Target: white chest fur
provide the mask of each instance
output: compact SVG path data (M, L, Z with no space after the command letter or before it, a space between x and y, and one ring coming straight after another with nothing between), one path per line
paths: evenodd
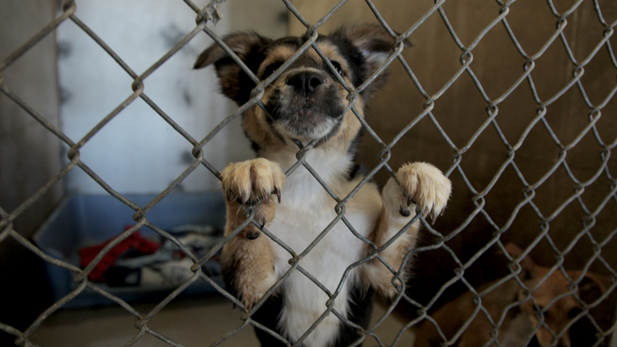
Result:
M332 308L344 317L347 317L349 293L351 287L357 280L357 268L350 267L362 258L364 242L356 237L335 211L336 202L304 167L300 167L288 177L287 184L283 190L282 201L277 207L274 220L268 224L268 229L298 255L302 257L298 265L313 277L313 279L294 269L283 285L284 296L284 305L279 322L280 327L287 336L293 340L299 339L327 310L326 305L330 295L334 295L340 287ZM358 234L366 237L374 227L382 204L377 187L373 184L365 184L345 206L344 216ZM310 335L303 341L306 346L326 346L326 341L332 341L340 328L340 321L333 313L329 313ZM352 181L330 177L326 174L322 177L339 198L343 199L358 184L358 180ZM276 253L275 268L276 276L283 276L290 268L289 260L293 258L291 253L273 241L272 246ZM319 241L314 242L329 226L331 227ZM322 163L313 168L320 174L329 170L317 171Z

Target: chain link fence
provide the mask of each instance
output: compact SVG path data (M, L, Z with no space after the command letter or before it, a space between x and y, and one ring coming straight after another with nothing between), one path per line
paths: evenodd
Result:
M452 346L479 317L486 317L491 336L484 346L505 346L499 333L509 312L514 312L525 303L533 305L537 322L521 339L523 346L529 344L540 331L549 330L553 346L579 321L589 320L596 347L607 345L617 326L612 316L607 326L591 313L594 309L612 303L608 299L615 291L617 275L614 262L602 251L612 244L617 233L617 183L612 152L617 145L617 131L598 128L600 119L616 116L603 111L615 102L617 61L611 41L617 21L607 19L603 11L615 12L615 4L598 0L571 1L566 5L549 0L536 6L550 9L555 25L553 35L535 52L526 51L510 26L509 17L514 1L493 1L494 18L469 44L464 44L448 17L444 0L437 1L401 34L394 32L373 1L365 1L376 19L397 42L385 64L376 74L381 74L391 63L398 62L424 100L423 109L389 141L384 141L354 107L355 98L370 82L355 89L341 81L350 94L350 110L356 115L368 135L379 147L378 164L371 167L367 177L346 197L337 196L304 159L313 144L298 144L297 163L286 172L288 176L301 167L310 171L337 204L337 217L302 254L297 254L263 228L266 235L289 251L293 258L291 268L266 295L271 294L292 272L299 271L324 290L330 299L325 305L323 314L295 345L299 346L326 315L336 315L342 322L361 330L363 337L355 343L386 345L374 331L401 303L412 307L416 314L400 332L426 324L434 325L440 340L437 345ZM204 158L203 150L220 131L250 107L261 106L259 98L275 76L261 82L210 28L221 18L216 6L225 0L214 0L202 9L190 0L176 1L196 12L196 26L144 72L136 72L96 33L74 14L80 1L66 0L56 18L0 62L0 91L66 145L69 149L65 166L38 191L10 212L0 207L0 243L12 238L47 262L71 272L78 287L48 308L23 332L0 321L0 330L15 336L15 345L34 346L29 337L47 318L86 290L91 290L113 301L135 317L137 332L125 345L132 346L148 333L172 346L181 345L149 327L150 320L193 283L204 280L240 309L244 309L242 304L202 270L202 266L246 225L243 225L199 259L181 242L148 219L148 212L177 188L200 165L220 180L220 170ZM402 281L401 292L389 305L384 316L366 331L337 312L333 303L339 291L331 292L299 265L299 261L338 223L344 223L354 232L345 215L345 205L365 182L384 170L393 175L397 168L390 165L392 150L419 122L428 119L453 153L451 164L445 171L447 176L460 178L473 197L467 204L474 210L449 232L427 223L418 214L413 221L421 220L425 234L436 240L411 251L406 258L437 249L444 250L456 265L455 274L439 286L427 302L418 301ZM66 21L73 22L108 54L132 79L130 95L80 139L72 139L45 118L5 84L3 71ZM141 99L193 147L191 164L165 190L141 207L112 187L80 159L80 150L113 119L137 99ZM72 170L82 170L110 195L134 211L134 225L105 246L89 265L84 268L59 260L45 253L13 227L13 221L56 185ZM249 101L227 117L202 139L193 137L147 95L147 81L149 76L194 38L204 32L228 53L257 84ZM147 314L141 314L128 303L88 279L88 275L108 252L143 227L147 227L173 243L194 263L192 277L173 291ZM402 56L403 40L414 34L429 18L438 16L460 52L458 70L434 93L428 92L416 75L416 68ZM524 62L520 74L513 84L499 96L492 98L473 69L474 51L493 28L504 27L514 47ZM442 97L463 77L470 78L486 106L486 117L464 145L456 145L433 112ZM466 277L466 271L492 248L508 254L503 238L522 208L532 208L540 224L539 231L519 256L508 256L507 275L485 287L474 286ZM494 128L506 150L498 169L487 185L479 190L461 164L467 152L488 128ZM547 50L555 43L561 44L572 67L570 81L548 97L540 96L532 72ZM537 179L531 180L519 167L517 152L530 137L535 127L544 127L560 152L552 159L550 167ZM587 122L568 143L563 141L547 119L550 107L573 89L580 93L587 108ZM501 105L515 94L515 90L526 83L536 105L536 114L515 141L508 140L497 118ZM578 293L584 276L573 276L564 266L564 259L582 239L592 244L593 254L577 267L585 275L594 263L600 263L610 283L605 291L589 300ZM470 316L450 334L432 314L443 294L455 284L465 286L475 304ZM508 169L524 185L523 198L509 211L506 223L499 225L486 210L487 196ZM583 3L592 3L598 20L593 29L597 42L587 56L578 60L564 31ZM539 281L529 288L521 276L525 257L541 242L548 242L558 260ZM491 237L467 259L462 259L448 242L462 234L475 218L484 218L492 227ZM309 21L289 0L282 0L290 12L306 29L307 41L283 67L288 66L308 49L314 49L320 56L326 57L316 44L317 32L347 1L341 0L316 22ZM584 212L580 228L565 248L559 247L549 232L551 223L572 204L577 204ZM533 199L549 178L564 170L570 180L564 190L573 189L573 193L549 213ZM605 72L613 78L608 92L602 99L591 93L582 81L585 69L600 52L609 52ZM571 170L566 157L583 139L589 137L595 140L600 150L591 154L595 173L583 181ZM524 293L498 317L492 316L486 300L504 284L513 279ZM546 314L565 296L573 296L580 308L561 331L553 331ZM554 274L562 274L568 281L568 292L554 298L545 307L535 295ZM251 315L265 299L243 315L243 323L238 329L224 333L213 345L219 345L250 326L266 330L291 346L290 342L252 319ZM588 187L601 183L603 188L597 203L591 204L582 197ZM600 239L594 231L598 216L604 213L611 216ZM350 266L348 271L379 255L375 254ZM399 276L399 270L390 268L393 274ZM259 224L251 219L245 223Z

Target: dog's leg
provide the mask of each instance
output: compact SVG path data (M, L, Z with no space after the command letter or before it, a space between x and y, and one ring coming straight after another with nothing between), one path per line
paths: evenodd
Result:
M255 159L229 165L221 172L222 178L222 187L226 195L227 219L225 230L225 236L231 235L246 219L244 213L247 208L252 208L255 213L255 220L264 226L274 218L276 199L271 199L271 195L276 195L280 203L281 190L285 182L285 176L278 164L265 159ZM274 270L274 257L268 238L260 235L260 229L251 223L225 245L222 251L221 264L225 282L227 286L244 304L248 308L262 298L265 293L276 281Z
M382 192L383 206L374 230L369 237L378 247L383 246L395 235L414 217L415 201L424 216L430 215L434 219L443 212L451 192L451 182L441 171L432 165L419 162L403 165L398 171L396 175L399 185L392 177L387 183ZM420 224L416 222L402 235L395 240L379 254L394 270L399 271L407 252L415 246ZM379 259L375 258L366 264L366 278L369 284L381 294L391 298L398 292L392 284L393 275Z

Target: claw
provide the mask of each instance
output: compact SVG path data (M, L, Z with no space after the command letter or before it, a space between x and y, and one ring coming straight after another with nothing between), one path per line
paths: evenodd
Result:
M433 210L433 212L431 214L431 220L432 220L431 224L434 224L437 218L438 217L443 215L445 211L445 209L442 209L442 210L438 212L437 210Z
M227 192L226 197L228 201L232 201L235 200L234 196L236 195L231 191L233 190L227 190Z
M430 212L430 210L429 210L425 208L425 209L422 210L422 215L425 220L427 216L428 216Z
M435 211L431 214L431 223L433 226L437 218L437 215Z
M410 205L415 204L415 202L413 198L411 197L407 197L407 206L412 206Z
M256 216L255 219L260 225L259 230L260 228L260 230L264 228L267 221L266 220L263 216Z
M271 195L265 194L264 195L263 201L264 200L266 205L268 205L269 204L270 196Z
M277 187L275 187L273 192L277 197L278 202L280 205L281 201L281 190Z

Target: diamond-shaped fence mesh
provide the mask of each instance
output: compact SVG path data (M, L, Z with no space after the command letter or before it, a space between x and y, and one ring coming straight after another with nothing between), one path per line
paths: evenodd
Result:
M380 125L362 117L355 104L358 95L372 82L372 78L356 89L339 79L350 95L349 108L363 125L369 148L366 156L372 164L366 177L348 196L338 196L304 158L315 143L298 144L297 161L285 174L291 177L297 169L308 170L336 202L336 219L299 255L254 220L248 219L292 255L291 267L256 306L245 312L239 329L220 333L217 346L250 326L267 331L288 345L299 345L328 314L363 332L356 344L386 345L375 332L388 315L401 308L408 312L406 324L391 345L396 345L404 330L432 326L437 340L434 345L452 345L480 320L489 334L481 345L515 346L502 338L513 325L509 317L532 307L530 328L516 331L521 347L535 342L536 336L547 330L553 345L585 321L596 346L608 345L617 326L614 319L614 295L617 277L614 236L617 232L617 201L616 160L611 156L617 144L616 118L617 60L613 49L617 6L609 1L592 0L535 2L528 12L519 11L519 1L485 1L492 16L478 19L471 5L462 16L458 11L465 5L441 0L425 5L423 13L415 13L412 20L394 30L378 2L338 2L325 12L307 12L301 1L283 0L300 34L306 34L306 43L271 77L261 82L211 28L221 19L217 7L223 0L214 0L202 9L190 0L176 1L196 12L196 23L193 29L143 72L136 71L75 13L81 2L65 0L57 17L13 52L4 52L0 67L0 91L69 148L65 166L41 188L11 211L0 205L0 243L15 240L48 263L70 271L77 286L67 295L53 304L23 331L0 321L0 330L15 336L17 346L33 346L30 337L48 317L88 289L111 300L135 317L137 330L127 346L135 344L148 334L172 346L181 345L151 328L149 321L195 282L204 281L242 310L244 305L201 268L247 225L242 225L198 259L182 242L150 220L147 214L201 165L219 180L221 169L205 158L204 151L217 134L250 107L263 107L259 101L266 87L305 51L313 49L326 58L316 43L318 32L332 22L340 23L336 13L362 6L395 40L391 54L376 76L394 67L410 100L419 101L387 136L378 135ZM417 151L430 152L433 146L441 156L442 170L454 181L454 195L448 211L436 225L430 225L418 214L423 226L423 242L406 256L415 258L418 269L410 283L400 282L400 294L389 304L385 315L365 331L333 308L340 290L330 291L299 263L335 225L342 223L366 244L371 242L357 234L345 214L345 205L367 181L394 174L400 163L416 159L409 156L414 138L426 139L428 132L432 138ZM106 115L81 138L71 138L9 87L3 72L65 22L72 22L102 48L130 78L132 93ZM136 100L141 99L193 147L191 163L171 184L146 204L140 205L118 191L81 160L80 152L88 142ZM133 211L135 224L108 244L83 268L48 255L13 227L13 222L74 170L81 170L108 193ZM203 138L195 138L147 94L148 78L193 39L204 32L224 49L257 84L250 100L229 115ZM87 277L113 248L145 226L176 245L193 263L193 275L145 315ZM321 316L299 341L293 343L252 319L252 315L292 272L301 272L330 297ZM435 67L431 57L411 59L403 54L403 39L410 39L419 51L423 37L440 34L449 40L443 48L445 61L450 56L458 62L444 81L425 80L423 70ZM469 312L460 323L439 319L438 308L465 291L469 294ZM548 37L538 36L531 45L519 37L520 13L531 16L525 26L552 26ZM507 254L500 270L492 276L493 281L479 281L475 269L480 267L495 268L482 258L493 252ZM530 286L522 274L526 255L549 265L541 279ZM564 297L573 297L579 309L574 313L561 311L566 322L556 330L549 316ZM606 279L606 288L590 298L582 291L587 273L598 272ZM542 289L561 273L568 283L568 291L543 302ZM507 283L516 283L518 296L495 313L494 299ZM481 46L498 42L494 57L506 51L518 65L477 54L491 52ZM537 67L560 63L566 68L565 76L545 76ZM349 271L376 257L398 277L402 274L380 258L376 245L374 254L350 266L341 281L345 281ZM593 12L594 22L568 32L570 23L580 21L584 11ZM527 246L519 256L508 256L507 241ZM452 93L464 94L470 103L448 104ZM433 265L422 263L435 251L441 252ZM565 116L574 103L579 112L574 120ZM501 76L501 88L494 88L490 74ZM465 21L472 22L477 31L460 29ZM498 158L489 164L481 163L481 151L490 152L483 160ZM467 118L450 118L444 113L459 112ZM593 313L602 307L610 315L601 317ZM430 286L421 287L430 280L422 276L438 277ZM595 71L593 80L585 79L587 70ZM514 192L502 189L505 183L515 187ZM560 62L546 61L548 57L559 56ZM524 231L514 229L536 225ZM394 8L402 4L387 2Z

